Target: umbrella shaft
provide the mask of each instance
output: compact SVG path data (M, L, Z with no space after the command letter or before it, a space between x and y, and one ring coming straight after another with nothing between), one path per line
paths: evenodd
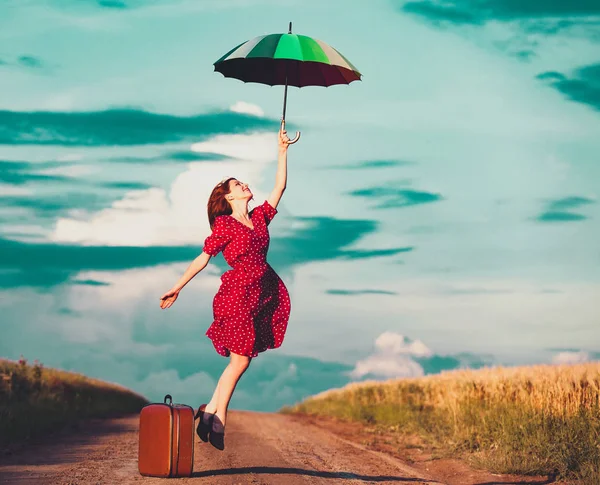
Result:
M282 121L285 121L286 108L287 100L287 91L288 87L287 78L287 73L286 75L286 79L284 91L284 95L283 112ZM290 22L289 25L289 29L288 33L291 34L292 32L292 22ZM287 72L287 68L286 66L286 70Z
M288 88L287 81L287 77L286 80L284 91L284 95L283 112L282 120L285 121L286 110L287 98L287 92Z

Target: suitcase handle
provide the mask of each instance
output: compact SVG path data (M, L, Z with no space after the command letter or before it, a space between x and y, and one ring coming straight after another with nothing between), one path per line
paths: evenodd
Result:
M172 396L169 394L167 394L164 399L164 403L167 404L167 400L169 400L169 405L172 405Z

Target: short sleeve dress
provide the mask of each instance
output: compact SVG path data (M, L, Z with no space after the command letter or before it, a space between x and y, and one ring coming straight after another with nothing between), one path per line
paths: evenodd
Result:
M270 239L267 227L278 211L266 201L249 213L254 229L248 227L229 215L218 216L213 225L213 232L205 239L203 251L215 257L220 251L231 268L221 276L221 284L213 302L213 310L214 320L206 332L218 353L226 357L232 352L236 354L255 357L261 352L281 346L285 335L291 309L289 293L283 282L266 260Z

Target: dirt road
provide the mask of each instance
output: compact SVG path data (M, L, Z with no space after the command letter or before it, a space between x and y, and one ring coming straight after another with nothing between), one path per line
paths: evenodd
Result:
M306 484L363 484L367 483L425 485L572 485L565 481L555 481L551 477L506 475L495 474L471 468L463 461L455 459L434 459L427 450L395 441L395 435L374 435L359 425L326 418L232 411L229 416L225 441L225 451L221 452L196 438L195 457L195 472L193 478L179 479L172 483L217 485L230 484L250 485L273 484L291 485ZM0 452L0 484L57 484L61 485L98 484L125 485L136 483L168 483L161 479L140 476L137 469L138 435L138 415L126 418L86 422L76 430L69 430L19 448L8 454Z
M407 483L416 485L444 483L430 479L400 461L381 453L370 451L292 416L233 411L229 415L224 452L198 440L195 450L195 472L193 478L179 479L176 483L217 485L232 484L279 484L286 485L309 484L326 484L330 485L372 483L388 484ZM24 447L10 455L0 456L0 484L100 484L165 483L164 479L141 477L137 471L138 416L112 420L91 422L76 432L67 433Z

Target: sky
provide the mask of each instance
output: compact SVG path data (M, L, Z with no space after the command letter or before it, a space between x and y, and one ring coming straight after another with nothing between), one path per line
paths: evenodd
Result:
M212 321L212 300L227 265L219 255L183 289L173 308L160 310L159 300L201 251L209 230L205 206L213 185L229 175L251 184L257 205L266 199L274 183L283 87L245 83L214 73L213 62L240 43L260 35L286 32L291 20L294 32L321 40L343 53L362 74L362 80L345 86L289 88L286 119L288 131L302 131L301 141L289 148L288 186L270 228L271 242L268 259L290 290L292 311L283 347L260 354L240 381L230 407L272 411L316 393L357 380L412 377L465 367L571 363L600 359L600 183L600 3L590 0L451 0L445 1L357 0L3 0L0 13L0 357L25 358L125 385L156 401L166 394L194 406L207 401L227 360L217 354L204 333Z

